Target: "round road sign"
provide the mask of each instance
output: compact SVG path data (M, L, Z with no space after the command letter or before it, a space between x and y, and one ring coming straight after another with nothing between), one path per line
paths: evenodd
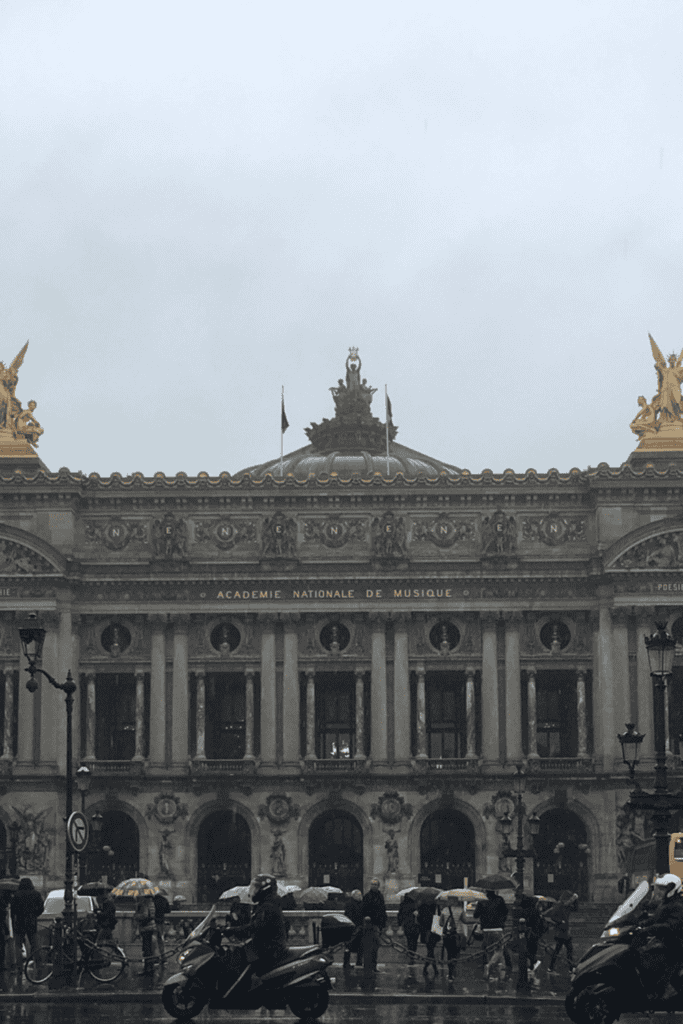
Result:
M76 811L71 814L67 822L67 838L74 852L81 853L85 850L88 844L89 836L89 824L85 816L80 812Z

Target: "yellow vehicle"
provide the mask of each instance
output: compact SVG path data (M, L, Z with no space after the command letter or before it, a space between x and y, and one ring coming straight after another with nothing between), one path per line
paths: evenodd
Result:
M679 832L677 833L672 833L670 838L669 853L669 869L670 873L675 874L683 880L683 833Z
M654 838L649 838L626 850L625 868L626 872L619 884L619 892L631 892L644 880L652 883L655 872L655 856L656 842ZM683 880L683 832L671 833L669 848L669 872L678 876Z

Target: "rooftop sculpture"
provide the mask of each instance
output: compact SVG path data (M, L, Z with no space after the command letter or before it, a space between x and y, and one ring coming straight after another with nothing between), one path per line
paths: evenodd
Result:
M35 416L36 401L30 400L25 411L14 393L18 382L18 372L23 362L29 344L28 340L8 367L0 360L0 459L39 460L35 450L43 430Z
M683 450L683 398L681 392L681 383L683 379L683 349L678 357L675 353L670 354L667 363L653 338L649 335L658 381L658 391L648 404L644 396L639 396L638 401L640 409L630 425L631 430L640 438L636 451L670 451Z

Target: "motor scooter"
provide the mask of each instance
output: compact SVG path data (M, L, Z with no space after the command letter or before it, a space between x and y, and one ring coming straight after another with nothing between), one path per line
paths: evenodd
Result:
M333 959L317 945L290 947L287 956L271 970L259 975L255 970L257 959L251 940L242 941L229 936L216 923L216 904L186 938L177 957L180 970L165 981L162 992L162 1002L167 1012L176 1019L188 1020L200 1013L203 1008L247 1010L264 1007L268 1009L289 1009L298 1018L318 1018L327 1009L331 984L327 970Z
M683 967L677 970L661 997L656 998L652 995L661 989L669 959L665 945L659 937L649 936L643 944L636 940L645 915L650 889L648 882L643 880L634 892L610 917L598 941L584 955L574 969L570 990L565 999L565 1010L574 1024L612 1024L624 1013L649 1013L656 1011L674 1012L683 1010Z

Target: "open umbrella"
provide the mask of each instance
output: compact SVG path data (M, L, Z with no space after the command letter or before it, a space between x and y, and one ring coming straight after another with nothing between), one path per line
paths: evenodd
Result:
M326 889L320 886L312 886L294 893L294 898L297 904L312 903L326 903L328 896Z
M0 891L11 892L18 890L19 880L15 878L8 877L0 878Z
M252 904L252 901L249 895L249 885L241 885L239 886L235 886L230 889L223 892L219 898L219 900L228 900L238 898L241 903Z
M418 887L411 887L401 891L396 894L397 899L407 895L418 904L423 903L431 903L444 891L437 887L427 886L422 886Z
M477 880L475 884L478 889L489 891L496 891L506 889L516 889L518 886L514 879L509 876L502 874L492 874L483 876Z
M326 885L321 887L323 889L329 894L343 894L343 890L337 887L335 887L330 885Z
M112 891L112 895L118 897L131 897L136 898L142 896L155 896L159 891L159 887L149 879L138 877L125 880L117 884Z
M442 892L435 898L441 901L451 898L469 902L482 901L487 898L485 893L471 888L457 888Z
M289 884L285 884L279 881L277 883L277 894L281 897L289 894L293 895L301 890L300 886Z
M98 897L103 895L112 891L112 886L101 882L96 881L94 882L87 882L80 885L76 891L77 895Z

